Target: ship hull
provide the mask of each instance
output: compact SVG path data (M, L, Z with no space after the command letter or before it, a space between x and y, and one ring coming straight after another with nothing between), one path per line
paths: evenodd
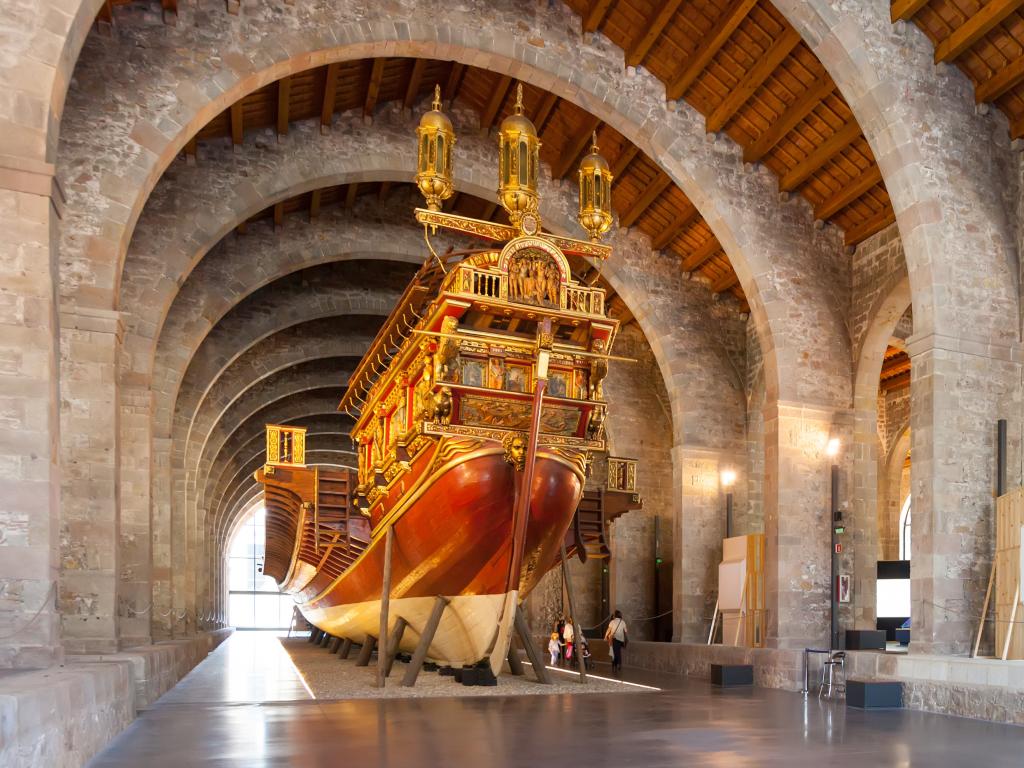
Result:
M516 607L557 560L560 547L583 491L583 462L557 449L539 448L532 485L522 567L518 575L511 574L515 504L523 474L505 459L502 444L484 440L473 450L446 456L443 440L433 453L414 465L411 473L419 475L404 492L394 494L394 506L380 516L368 549L339 577L325 586L314 578L302 591L300 610L315 625L331 634L359 641L379 634L382 584L384 580L385 530L393 529L389 622L393 626L400 616L408 622L398 650L413 652L438 595L450 600L428 653L428 659L452 665L472 664L487 658L496 674L507 652Z

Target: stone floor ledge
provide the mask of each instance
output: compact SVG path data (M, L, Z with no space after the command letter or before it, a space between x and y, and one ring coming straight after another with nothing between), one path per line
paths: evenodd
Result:
M153 703L231 634L231 628L202 633L191 638L165 641L112 654L67 656L64 665L42 670L0 673L0 766L7 768L79 768L133 721L138 712Z

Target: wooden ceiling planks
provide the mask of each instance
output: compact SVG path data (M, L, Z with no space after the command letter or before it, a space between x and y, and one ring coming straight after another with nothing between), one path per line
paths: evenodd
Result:
M977 0L898 0L891 5L892 21L912 21L929 37L935 48L935 60L957 65L975 84L976 103L992 103L1005 113L1010 123L1010 134L1013 139L1024 137L1024 2L1020 0L990 0L984 3Z
M881 181L861 190L860 196L837 208L827 202L854 180L865 181L868 169L877 165L850 109L824 69L782 14L767 0L691 0L677 5L671 18L660 15L666 4L643 0L619 0L609 6L602 4L600 31L625 51L627 64L635 63L641 52L643 66L665 83L667 99L684 98L705 117L708 131L724 131L743 148L745 162L761 162L788 184L782 188L802 195L817 209L832 212L828 220L843 229L848 245L862 241L866 221L892 220L890 203ZM596 0L566 0L585 19L597 10ZM648 37L657 31L654 42Z

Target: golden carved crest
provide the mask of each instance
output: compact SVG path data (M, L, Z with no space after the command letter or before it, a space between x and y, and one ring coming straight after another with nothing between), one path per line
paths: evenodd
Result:
M506 462L514 466L517 471L522 471L525 467L527 448L527 437L525 433L517 432L510 432L504 436L502 442L504 449L504 458Z

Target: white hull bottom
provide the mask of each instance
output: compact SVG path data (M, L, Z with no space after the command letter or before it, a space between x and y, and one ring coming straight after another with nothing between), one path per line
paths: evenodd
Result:
M502 594L454 596L450 598L427 654L427 659L447 666L460 666L488 659L493 674L498 675L508 654L517 603L517 591ZM361 603L321 608L299 606L305 617L318 628L333 636L347 638L361 644L367 636L377 638L380 632L380 599ZM411 653L415 650L435 604L435 597L393 598L389 600L388 635L400 617L408 622L399 646L400 651Z

